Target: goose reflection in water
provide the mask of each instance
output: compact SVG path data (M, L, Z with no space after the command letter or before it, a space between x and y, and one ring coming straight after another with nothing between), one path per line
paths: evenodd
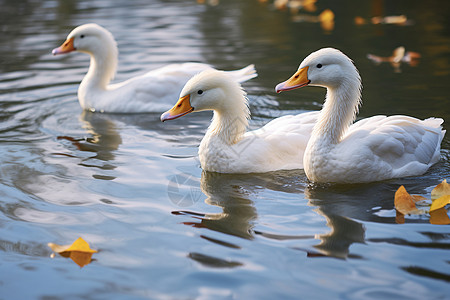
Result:
M327 226L332 230L328 233L315 236L320 240L320 243L313 247L321 252L318 254L308 252L308 256L329 256L339 258L345 258L349 257L353 258L357 258L357 256L350 254L350 246L354 243L365 243L365 229L363 224L342 215L333 210L333 206L325 201L321 201L316 198L318 195L313 188L309 187L305 190L305 198L310 200L308 203L312 206L318 206L314 211L326 218Z
M314 246L292 246L293 249L304 251L310 257L326 256L339 258L356 257L350 253L349 248L353 243L364 243L365 237L365 230L363 224L341 215L333 210L333 205L325 201L316 200L317 190L307 186L306 179L303 171L284 171L261 174L244 175L203 172L201 179L201 189L206 198L205 203L222 208L221 213L203 213L184 210L172 211L176 215L188 215L197 221L185 221L183 224L197 228L203 228L250 240L259 237L276 241L282 241L321 240ZM258 230L254 228L258 215L253 200L262 189L267 189L289 193L304 194L310 206L317 206L313 210L327 220L327 226L332 229L327 234L313 235L309 234L287 235ZM190 253L189 257L203 264L214 262L212 266L229 265L219 259L197 253ZM211 242L227 247L240 249L238 245L207 236L207 233L200 236ZM235 267L237 262L231 262Z
M91 137L84 138L69 136L58 136L57 139L70 141L79 151L95 153L95 155L81 158L83 161L78 164L86 167L93 167L105 170L111 170L117 167L108 162L115 160L114 150L117 150L122 143L122 139L118 131L116 123L108 115L91 113L93 112L83 111L79 118L83 125L82 126ZM62 155L72 157L79 157L75 154L55 153L58 155ZM100 179L112 180L115 177L109 178L109 176L95 175L101 177Z
M184 222L185 225L189 225L198 228L204 228L247 239L252 239L253 235L252 230L254 221L257 217L256 210L252 202L249 198L249 194L253 192L246 186L241 185L243 182L239 175L214 173L208 172L202 172L201 181L201 189L206 197L205 203L214 206L220 207L223 211L219 213L211 213L205 214L187 211L175 211L174 214L188 214L201 221L195 222Z

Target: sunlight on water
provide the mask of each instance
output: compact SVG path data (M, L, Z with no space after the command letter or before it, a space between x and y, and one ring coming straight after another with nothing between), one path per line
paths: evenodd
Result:
M428 216L407 216L403 225L397 224L393 193L403 184L410 193L429 197L431 191L442 179L450 177L450 141L447 134L442 144L441 161L421 176L367 184L343 185L317 185L309 183L303 170L281 171L264 174L235 175L202 172L197 155L198 146L211 120L210 112L192 114L172 122L160 123L160 113L128 115L82 112L77 99L77 88L89 66L89 57L81 52L52 57L51 50L60 45L75 26L90 22L100 23L114 34L119 48L119 63L116 83L169 63L191 61L204 62L227 71L254 63L259 77L242 84L248 94L252 116L249 128L256 129L279 116L321 109L325 91L321 88L309 88L277 95L273 87L293 73L306 55L325 46L338 47L353 59L362 76L364 88L360 118L381 114L404 114L422 118L433 116L450 120L449 100L447 96L450 65L449 5L441 2L331 1L289 1L259 1L255 0L185 1L57 1L3 2L1 13L2 33L0 40L0 143L1 147L0 182L0 257L0 299L89 299L93 298L130 299L441 299L448 297L448 248L450 237L446 225L430 225ZM57 255L52 259L47 243L70 244L80 236L99 252L92 255L93 261L81 269L73 261Z

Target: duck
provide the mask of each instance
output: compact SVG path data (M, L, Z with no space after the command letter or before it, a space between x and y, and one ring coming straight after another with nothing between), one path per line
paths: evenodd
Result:
M303 162L305 174L309 180L315 183L361 183L379 181L405 177L422 175L434 164L440 159L440 146L445 133L442 127L443 119L433 117L423 120L408 116L402 115L387 116L383 115L375 116L355 121L361 102L362 83L359 73L352 60L339 50L332 48L324 48L310 54L301 63L297 71L287 80L276 85L275 89L277 93L307 86L319 86L327 89L326 97L304 152Z
M171 64L150 71L142 75L134 77L123 82L110 84L116 73L118 62L118 51L117 44L111 32L96 23L88 23L77 27L70 32L65 42L59 47L52 50L53 55L66 54L75 51L90 54L89 70L81 82L78 89L78 98L81 108L95 112L124 113L162 112L170 108L172 99L177 99L180 92L186 82L194 75L204 70L213 68L209 64L191 62ZM239 70L229 71L232 77L239 82L246 81L257 76L254 65L249 65Z
M172 108L161 115L161 121L173 120L193 112L206 111L213 111L212 121L199 146L198 155L201 167L205 171L221 173L262 173L280 170L302 169L303 152L305 148L317 116L318 112L307 112L296 115L288 115L276 118L257 130L247 131L250 115L248 100L246 93L238 82L234 80L225 72L211 69L203 71L189 80L181 91L179 100Z

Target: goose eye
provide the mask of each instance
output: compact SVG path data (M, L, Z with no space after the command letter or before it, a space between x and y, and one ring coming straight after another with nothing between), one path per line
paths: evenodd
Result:
M203 90L198 90L198 92L196 92L200 95L203 94Z
M80 35L80 38L84 38L86 36L84 35Z
M318 65L315 67L320 68L322 67L322 64L316 64Z

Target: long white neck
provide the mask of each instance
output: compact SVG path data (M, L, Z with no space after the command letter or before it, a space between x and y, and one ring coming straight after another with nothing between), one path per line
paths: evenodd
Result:
M235 115L225 112L214 111L214 113L212 121L205 136L206 137L217 137L224 143L228 145L232 145L240 141L243 135L246 131L248 124L248 119L249 113L247 107L245 111L241 111L240 115Z
M118 62L118 50L115 42L113 39L110 43L106 43L105 48L100 49L96 52L87 52L90 56L90 65L87 73L80 84L78 91L78 98L81 106L85 109L96 108L96 101L100 101L98 93L100 93L108 89L108 85L115 75Z
M100 51L92 53L89 53L91 58L90 61L90 66L88 71L82 82L82 84L101 89L106 89L110 81L115 77L118 61L118 52L117 47L114 43L105 48L104 51Z
M250 116L250 112L248 106L248 102L245 91L239 86L239 88L234 88L235 83L233 83L233 88L230 88L225 99L222 102L222 106L214 108L214 113L212 121L205 136L207 140L213 137L219 138L224 143L228 145L232 145L240 141L244 133L246 132Z
M358 77L352 80L347 80L335 87L327 87L327 93L325 102L313 130L311 140L314 141L322 141L329 145L335 144L339 143L348 128L355 120L361 100L361 84L358 75Z

